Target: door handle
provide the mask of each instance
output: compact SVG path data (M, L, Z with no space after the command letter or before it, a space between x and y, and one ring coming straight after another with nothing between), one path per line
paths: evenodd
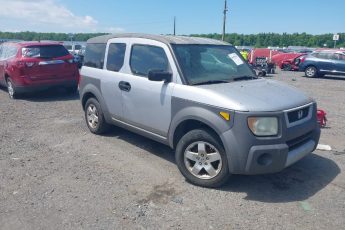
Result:
M121 81L120 80L118 87L119 85L119 88L123 91L129 92L131 90L131 86L129 82Z

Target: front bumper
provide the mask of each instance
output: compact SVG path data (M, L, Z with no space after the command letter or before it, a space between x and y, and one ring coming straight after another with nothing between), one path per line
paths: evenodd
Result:
M250 113L236 113L234 125L232 129L222 134L221 137L227 154L230 172L234 174L249 174L247 175L270 173L278 172L298 161L310 153L314 151L318 143L320 136L320 129L316 117L316 104L313 104L312 114L306 121L297 123L297 125L290 125L286 123L286 116L283 112L261 114L263 115L279 117L280 123L280 131L278 137L255 137L246 125L247 117L254 115Z

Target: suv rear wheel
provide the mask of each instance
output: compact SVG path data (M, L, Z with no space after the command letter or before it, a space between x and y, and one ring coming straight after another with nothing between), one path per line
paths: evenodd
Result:
M227 159L224 148L216 136L210 131L203 129L196 129L198 130L193 130L184 135L177 144L175 156L178 168L187 180L193 184L205 187L219 187L227 181L230 174L229 172Z
M91 98L86 101L85 108L84 107L85 113L85 117L87 125L90 131L95 134L101 134L107 131L109 127L104 118L104 116L100 105L98 101L94 98Z
M317 76L317 69L313 66L308 66L305 71L305 76L309 78L313 78Z
M12 99L16 99L17 95L16 89L12 82L10 78L7 78L6 82L7 84L7 88L9 97Z

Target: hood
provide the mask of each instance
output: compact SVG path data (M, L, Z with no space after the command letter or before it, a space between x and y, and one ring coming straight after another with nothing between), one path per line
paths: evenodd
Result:
M223 107L227 105L230 105L225 108L243 111L260 111L264 112L279 111L294 108L314 101L311 98L301 91L296 88L274 80L257 79L255 80L241 81L221 84L203 85L197 87L204 90L203 94L211 96L207 98L210 100L208 104L217 105ZM214 99L212 102L212 95Z

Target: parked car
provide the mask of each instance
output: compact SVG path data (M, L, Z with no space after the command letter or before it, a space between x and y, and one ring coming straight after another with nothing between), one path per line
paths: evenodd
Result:
M240 54L232 45L218 40L177 36L164 36L140 34L118 34L98 37L88 40L79 88L81 102L88 128L93 134L100 134L106 131L110 124L122 127L167 145L174 149L177 166L186 179L194 184L207 187L216 187L226 182L230 174L257 174L278 172L300 160L315 149L319 141L320 131L316 115L317 107L315 101L297 89L276 81L257 78Z
M79 75L77 65L74 61L73 57L60 43L52 42L9 42L0 45L0 84L7 87L10 98L14 98L21 93L45 89L52 87L62 86L67 88L68 91L73 92L77 92L77 87Z
M280 53L278 51L266 48L255 48L257 49L252 49L248 56L248 61L251 66L257 71L261 72L262 74L260 75L265 76L267 72L267 74L274 74L275 72L276 65L272 62L272 58L274 54Z
M272 62L276 64L279 68L285 71L295 71L299 69L299 66L300 58L306 54L300 53L279 53L272 56Z
M345 75L345 51L337 50L319 50L312 53L301 59L299 66L300 70L305 72L305 76L310 78L315 77L322 77L327 74L330 75Z

